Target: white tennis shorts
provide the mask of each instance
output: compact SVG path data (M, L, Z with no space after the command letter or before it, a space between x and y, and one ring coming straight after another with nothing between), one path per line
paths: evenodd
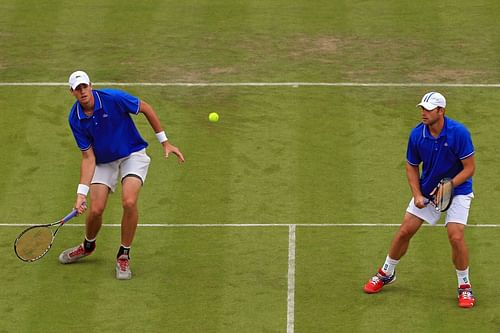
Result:
M446 216L445 221L445 225L450 222L460 223L466 225L468 220L469 211L471 202L474 197L473 193L466 195L458 195L454 196L453 200L449 209L445 212ZM441 212L437 211L433 205L429 204L425 207L421 209L415 206L413 197L410 202L406 211L429 223L429 224L434 225L437 223L441 216Z
M91 184L103 184L109 187L113 193L115 191L118 180L118 176L120 176L120 182L125 177L129 175L134 175L141 179L142 183L144 184L147 175L148 169L151 159L146 153L146 148L133 153L128 156L109 163L97 164Z

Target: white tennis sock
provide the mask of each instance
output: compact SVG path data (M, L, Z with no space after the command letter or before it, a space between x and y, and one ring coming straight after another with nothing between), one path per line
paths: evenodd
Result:
M469 273L469 267L468 267L464 270L456 270L458 282L458 286L462 285L463 284L469 284L470 286Z
M391 276L394 272L396 266L399 262L401 260L396 260L389 257L389 255L387 255L386 259L381 269L387 276Z

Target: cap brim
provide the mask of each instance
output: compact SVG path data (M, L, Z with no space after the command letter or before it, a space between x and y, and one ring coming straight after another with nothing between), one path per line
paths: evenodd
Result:
M418 104L417 107L422 107L427 110L433 110L438 107L438 106L428 102L422 102Z
M71 87L73 90L77 88L80 84L84 84L88 85L91 83L83 79L77 79L71 86Z

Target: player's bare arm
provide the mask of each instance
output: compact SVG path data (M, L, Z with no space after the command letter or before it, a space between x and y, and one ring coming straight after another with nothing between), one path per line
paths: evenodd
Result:
M463 166L463 170L454 177L452 181L453 181L454 188L455 187L465 182L465 181L473 176L475 172L475 160L474 155L471 156L465 159L461 160Z
M82 157L80 175L80 184L90 187L90 184L95 170L96 162L94 152L91 146L88 150L82 151ZM78 214L82 214L86 209L86 205L84 204L87 200L87 196L80 193L78 193L74 207L78 210Z
M143 113L150 124L155 133L158 134L164 131L161 124L159 118L154 110L147 102L141 101L140 104L139 112ZM183 155L177 147L170 144L168 140L164 140L166 141L161 142L164 152L164 156L167 158L171 152L178 157L179 162L184 162L185 160Z
M415 205L419 208L425 207L426 202L426 198L422 194L420 186L420 182L419 167L406 163L406 172L408 181L414 200Z

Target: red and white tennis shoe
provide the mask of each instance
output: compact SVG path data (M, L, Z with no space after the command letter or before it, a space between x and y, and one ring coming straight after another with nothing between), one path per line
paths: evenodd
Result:
M130 259L128 255L124 254L122 254L117 258L116 267L116 278L119 280L128 280L132 278L132 272L131 272L129 263Z
M387 276L381 269L379 269L376 275L373 276L364 286L364 290L365 292L370 294L379 292L382 288L385 285L393 283L396 279L396 272L394 272L391 276Z
M63 264L68 264L73 263L93 253L93 251L89 252L86 252L84 248L83 244L81 244L75 247L71 248L70 248L62 252L59 257L59 262Z
M472 289L470 285L468 284L463 284L459 286L458 291L458 306L464 308L472 308L474 305L476 300L475 299L472 293Z

